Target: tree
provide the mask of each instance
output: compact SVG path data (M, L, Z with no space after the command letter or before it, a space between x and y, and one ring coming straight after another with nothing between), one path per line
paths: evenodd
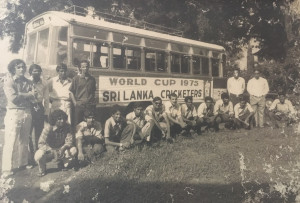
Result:
M48 10L61 10L67 6L78 5L83 7L92 6L97 10L104 10L111 13L117 13L123 16L165 26L182 30L185 36L183 37L224 45L230 56L237 54L244 45L248 44L251 39L255 38L259 42L260 50L259 55L267 59L284 59L286 55L285 49L288 40L287 38L285 22L286 16L292 14L283 12L291 5L292 0L257 1L241 0L100 0L70 0L66 1L60 0L15 0L7 4L7 12L5 17L0 20L0 37L7 36L11 36L11 45L10 49L15 53L19 50L23 41L25 23L32 18L37 15Z

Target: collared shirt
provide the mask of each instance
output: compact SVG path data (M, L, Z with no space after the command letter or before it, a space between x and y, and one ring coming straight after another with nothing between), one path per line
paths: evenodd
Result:
M78 101L82 104L95 104L95 99L96 83L95 78L90 75L87 76L87 78L85 78L85 75L78 75L73 78L73 79L69 90L73 93L76 100L77 101Z
M35 84L34 80L32 80L33 86L34 89L37 93L35 97L36 98L36 102L41 103L43 103L44 109L44 113L45 115L49 115L49 91L47 83L41 79L36 83Z
M217 101L216 102L214 106L214 115L217 115L219 113L223 113L231 115L235 114L234 113L233 105L231 101L229 101L229 102L225 107L225 105L222 99L221 99Z
M9 75L5 78L4 83L4 92L7 99L7 108L12 109L19 109L30 108L35 100L31 100L20 95L20 93L27 93L33 90L33 86L32 82L23 76L24 77L17 78L13 76Z
M159 111L155 111L153 105L149 105L145 110L144 112L145 114L145 119L147 122L151 120L151 119L155 119L156 121L161 122L164 120L164 117L163 117L166 112L165 113L165 108L164 104L162 104L161 109Z
M195 107L193 104L191 108L187 108L189 107L185 104L182 104L181 107L181 113L182 117L187 118L185 119L193 118L197 117L197 112Z
M208 108L205 102L204 102L200 104L197 111L197 114L199 118L203 118L203 117L208 115L208 116L212 114L213 114L213 104L212 107Z
M247 90L249 94L254 96L259 97L266 95L269 91L269 86L267 80L265 78L259 77L259 79L257 79L253 78L249 80L247 86Z
M145 124L146 123L144 114L140 115L142 116L137 117L134 111L132 112L127 114L126 117L127 120L132 120L138 127L143 128ZM129 124L131 123L126 122Z
M234 110L235 114L235 118L238 118L244 115L248 112L252 113L253 112L254 112L250 104L248 103L247 102L244 108L242 108L240 107L240 103L239 103L235 105Z
M59 78L59 76L55 76L57 77L52 78L49 83L49 88L50 98L53 100L61 100L70 101L70 95L69 97L70 91L69 91L72 81L70 78L65 79L61 84L61 82Z
M116 138L116 137L120 139L121 134L123 129L125 128L126 124L125 119L121 118L120 122L116 123L113 117L110 117L105 123L104 133L104 137L107 138L108 138L113 141L119 141Z
M87 122L85 121L81 121L76 127L76 136L75 134L76 139L86 137L90 137L94 136L100 139L102 139L103 138L102 131L101 123L97 121L93 121L93 125L89 126L87 126Z
M280 112L285 113L296 114L296 112L291 102L287 99L286 98L283 104L282 104L279 99L275 99L277 100L274 100L269 109L270 110L276 110Z
M73 136L71 133L71 128L70 124L66 123L63 127L59 128L55 127L57 126L52 126L48 124L45 126L43 130L39 139L38 145L39 149L45 150L54 149L58 149L66 145L66 146L71 147L73 146Z
M164 104L165 108L165 112L171 115L171 117L175 119L179 119L181 116L181 107L178 103L175 105L171 105L173 104L169 101L166 101Z
M243 94L243 93L245 89L245 82L244 78L240 77L237 79L233 78L235 77L230 77L227 81L227 85L228 93L238 95Z

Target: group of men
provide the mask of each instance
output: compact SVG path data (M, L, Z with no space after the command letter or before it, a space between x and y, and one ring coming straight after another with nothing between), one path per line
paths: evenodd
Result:
M205 97L203 102L197 109L193 102L193 97L189 96L184 98L185 103L180 105L176 94L169 95L169 101L163 102L160 97L155 97L150 105L145 108L142 103L136 102L132 111L124 117L119 106L112 106L111 116L105 121L104 130L95 117L95 95L96 85L95 78L89 74L89 61L81 61L78 71L78 75L71 79L67 77L67 67L63 64L56 66L57 76L46 82L41 78L42 68L38 65L34 64L29 67L30 80L25 77L26 65L21 59L12 60L8 67L9 72L4 84L4 90L7 100L7 112L5 118L5 140L3 149L2 170L2 178L12 176L15 168L25 167L30 168L37 162L39 169L39 176L43 176L47 173L46 166L47 161L55 160L59 168L66 169L96 158L106 151L110 153L127 148L143 142L150 144L163 139L172 143L176 135L189 136L202 134L202 129L209 131L219 131L219 124L224 122L226 128L233 129L250 128L254 116L256 127L264 127L265 97L269 90L267 79L261 78L259 70L255 70L253 78L245 86L245 80L239 76L239 70L235 68L233 77L229 78L227 83L228 93L221 93L221 99L215 102L211 97ZM280 121L292 122L296 113L290 101L285 97L284 93L279 93L279 99L275 100L268 110L268 114L277 128ZM245 94L246 88L250 97L250 104Z

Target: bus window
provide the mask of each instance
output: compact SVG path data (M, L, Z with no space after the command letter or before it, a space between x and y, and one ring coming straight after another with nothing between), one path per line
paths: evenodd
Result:
M157 61L157 70L160 72L166 72L168 64L168 58L165 52L158 52L156 53Z
M165 52L158 51L152 50L146 50L145 53L145 70L148 71L154 71L156 70L160 72L165 72L166 70L167 62L167 58Z
M200 74L200 57L196 56L193 56L192 61L193 59L193 74Z
M36 33L29 35L28 43L27 56L26 62L29 64L30 64L34 63L34 59L35 49L36 39L37 33Z
M141 65L141 49L139 48L129 47L118 45L113 45L113 65L115 69L124 69L135 70L140 69Z
M171 72L174 73L180 73L180 67L181 63L180 65L181 60L181 56L178 54L176 54L172 53L171 56Z
M153 51L146 51L145 54L145 70L148 71L155 71L156 63L156 53Z
M107 43L102 43L103 42L99 43L95 43L95 45L93 47L93 62L92 66L95 67L104 68L108 68L109 66L108 61L108 54L109 50L108 45Z
M209 74L209 59L204 57L202 58L201 59L202 74L204 76L208 76Z
M73 43L73 64L76 66L78 66L81 60L86 60L90 61L90 54L91 48L92 50L91 43L88 41L79 39L75 39Z
M187 55L185 55L181 57L181 73L189 73L190 71L190 57Z
M66 27L58 27L58 35L57 52L57 64L61 64L62 63L67 64L67 44L68 28ZM50 62L50 64L53 64L51 61Z
M46 29L39 32L39 38L37 48L37 56L36 63L41 64L45 64L48 54L48 43L49 29Z
M122 46L116 45L114 45L113 48L113 65L115 69L126 69L126 61L125 50L126 48Z
M212 58L212 76L217 77L219 77L219 59Z
M141 49L137 48L131 48L127 47L126 50L126 57L127 65L127 69L135 70L140 69L141 65L140 67L141 61Z

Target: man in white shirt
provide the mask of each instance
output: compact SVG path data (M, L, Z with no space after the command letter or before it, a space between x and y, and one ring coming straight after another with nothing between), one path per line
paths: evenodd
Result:
M171 134L171 136L175 136L173 135L180 133L182 129L186 127L186 123L183 120L181 114L181 107L178 103L178 96L174 93L172 93L169 97L169 101L166 101L164 104L166 113L170 122Z
M214 114L216 117L215 122L216 120L217 131L219 130L218 125L221 123L225 123L225 127L228 128L229 128L233 127L233 123L234 113L233 105L231 101L229 101L229 95L226 93L222 93L221 95L221 99L217 101L216 102L214 106Z
M227 87L228 93L230 97L230 101L235 105L239 102L239 96L243 94L245 90L245 82L244 78L240 77L240 72L239 68L235 68L233 73L233 77L230 77L227 81Z
M290 100L287 99L284 92L279 92L278 94L279 98L273 101L273 102L269 108L269 113L268 113L271 120L275 125L276 129L277 128L283 124L283 126L286 125L288 125L295 121L296 113L296 112Z
M268 83L266 79L260 76L260 70L256 69L254 72L254 77L248 81L247 88L247 90L250 95L250 103L255 113L255 119L256 127L264 127L264 112L266 104L266 100L265 97L266 95L269 91L269 87Z
M247 101L246 95L242 97L240 97L240 102L234 106L235 119L234 120L235 128L239 130L242 127L248 129L252 128L251 127L251 124L250 124L253 117L254 112L251 106Z
M57 70L58 75L50 80L49 85L49 89L51 105L51 109L50 111L52 112L59 109L63 110L68 116L68 121L71 125L71 101L69 89L71 85L71 79L67 77L66 72L67 74L67 67L65 64L61 64L56 67L56 72Z
M212 130L216 127L215 122L215 118L213 110L214 110L213 99L210 97L205 97L205 102L201 103L198 108L197 111L198 118L197 123L197 124L199 127L199 131L197 132L200 136L201 132L201 130L200 130L202 126L207 126L206 130Z

